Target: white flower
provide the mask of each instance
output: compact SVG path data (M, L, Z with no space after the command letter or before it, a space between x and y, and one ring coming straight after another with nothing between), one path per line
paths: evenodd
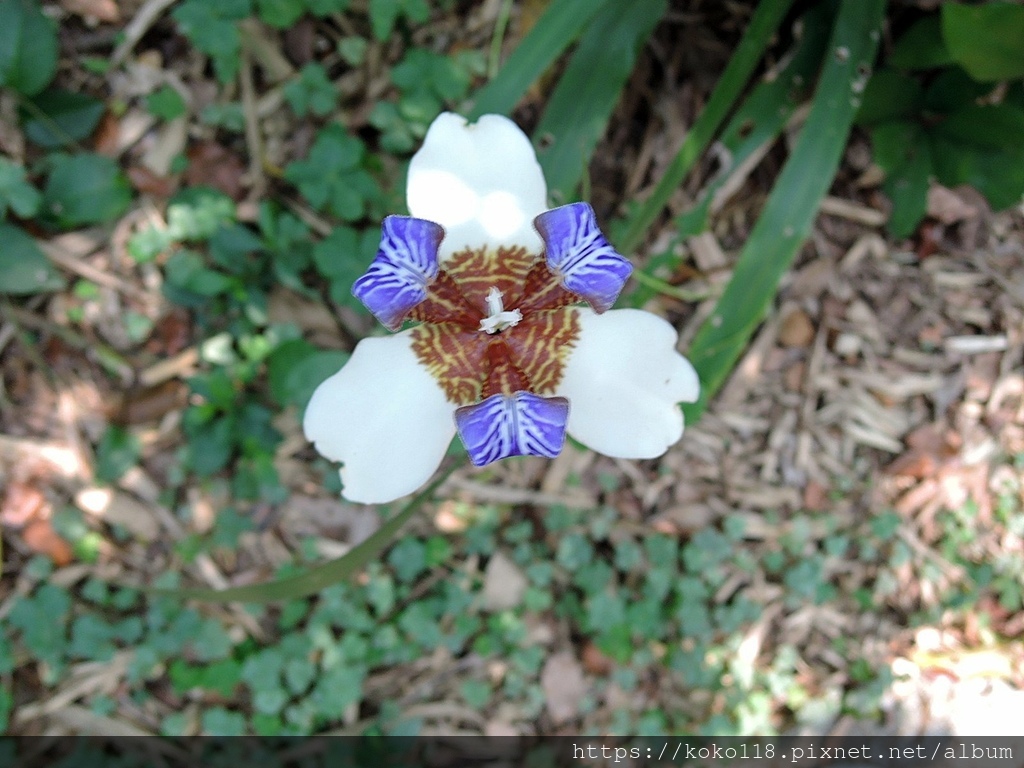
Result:
M610 310L632 269L602 236L590 206L580 202L547 211L545 180L529 140L508 118L489 114L473 124L450 112L436 118L410 165L406 196L412 217L389 216L383 223L380 251L353 291L385 326L397 332L408 319L420 324L387 337L363 339L344 368L318 386L306 410L303 430L323 456L342 463L343 496L365 503L387 502L412 492L429 480L457 432L477 466L513 455L556 456L567 434L595 450L614 457L640 459L660 456L683 435L683 417L678 403L697 400L699 381L691 364L676 351L677 335L669 323L649 313L633 309Z

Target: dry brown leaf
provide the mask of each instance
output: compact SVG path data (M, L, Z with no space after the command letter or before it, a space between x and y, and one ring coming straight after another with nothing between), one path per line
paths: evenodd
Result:
M921 479L935 475L944 464L956 455L959 446L958 437L954 434L945 430L938 424L925 424L909 433L905 439L909 449L885 468L888 475L912 477Z
M185 173L186 182L191 186L212 186L236 200L240 200L244 192L243 177L246 171L245 165L239 156L215 141L201 141L190 145L187 151L188 166Z
M172 177L160 176L150 169L141 165L132 165L127 170L127 175L131 183L139 192L163 199L168 198L174 193L178 185L177 180Z
M73 558L73 551L69 543L59 536L54 530L50 521L46 519L37 519L26 526L21 533L25 545L34 552L50 557L59 568L70 563Z
M188 400L188 388L181 380L171 379L155 386L142 388L128 392L120 402L115 412L115 420L121 425L133 425L156 421L163 418L166 414L184 408Z
M22 527L34 520L46 505L46 498L38 488L30 484L16 481L11 482L0 506L0 521L5 525L18 528Z
M828 488L814 479L810 479L804 487L803 496L803 505L806 510L815 512L827 510L829 506Z
M808 347L813 340L815 333L814 325L807 313L801 309L795 309L785 316L782 321L779 332L779 340L782 345L788 347Z
M979 212L978 208L971 204L955 191L939 185L932 185L928 192L927 199L927 215L947 225L978 216Z
M607 656L592 642L588 642L583 648L582 657L583 668L590 674L600 676L605 676L613 669L613 661Z
M483 597L484 604L487 609L493 611L508 610L514 608L520 604L528 584L528 580L515 563L499 550L490 558L484 574Z
M124 492L106 488L95 487L84 489L75 495L75 504L86 513L107 523L117 525L126 529L138 540L148 542L156 540L160 533L160 523L153 511L146 505Z
M98 153L110 157L117 157L121 150L121 128L119 118L108 111L103 116L93 134L93 149Z
M67 11L87 19L94 19L107 23L118 23L121 19L120 10L115 0L61 0L61 6Z
M191 334L192 328L190 316L185 310L176 309L171 311L156 322L153 332L146 345L147 351L162 357L176 355L188 346L191 341Z
M546 706L548 714L555 725L559 726L576 717L579 703L587 691L586 680L579 662L570 651L561 651L548 657L541 674L541 685L546 697Z

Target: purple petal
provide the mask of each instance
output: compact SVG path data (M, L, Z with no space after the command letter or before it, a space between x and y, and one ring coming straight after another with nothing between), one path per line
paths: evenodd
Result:
M389 216L382 222L382 235L378 252L366 273L354 282L352 292L384 326L398 331L406 314L427 297L427 287L439 272L438 247L444 236L444 229L436 223L422 219L400 216Z
M574 203L544 212L533 221L545 242L547 263L552 272L558 275L566 289L582 297L600 314L612 307L632 271L630 262L617 253L598 228L594 211L588 203Z
M569 409L568 399L558 397L547 398L523 391L510 395L496 394L477 404L456 408L455 415L458 431L474 465L482 466L497 460L517 455L534 455L553 458L559 454L564 443Z

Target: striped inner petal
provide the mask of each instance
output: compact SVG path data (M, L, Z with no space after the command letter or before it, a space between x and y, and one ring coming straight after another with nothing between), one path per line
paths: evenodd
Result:
M398 330L408 313L427 297L428 286L439 273L438 248L444 236L444 228L433 222L412 217L389 216L382 222L382 235L378 252L366 273L354 282L352 292L383 325L391 330Z
M624 257L617 253L598 228L594 211L588 203L574 203L550 210L536 217L533 223L545 242L548 267L560 278L565 288L587 301L596 312L601 313L611 308L632 271L632 266Z
M518 455L533 455L553 458L559 454L564 443L569 411L569 400L559 397L543 397L523 391L510 395L496 394L476 404L456 409L455 415L458 431L474 465L482 466L497 460Z

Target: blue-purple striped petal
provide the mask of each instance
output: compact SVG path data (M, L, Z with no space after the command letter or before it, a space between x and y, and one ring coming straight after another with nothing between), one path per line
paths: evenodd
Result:
M589 204L580 202L559 207L540 214L533 223L545 242L548 267L559 276L565 288L586 300L596 312L601 313L611 308L632 271L630 262L617 253L598 228L594 211Z
M438 247L444 236L444 228L431 221L412 217L388 216L383 220L381 241L377 254L365 274L354 282L352 292L383 325L391 330L399 330L407 313L426 298L428 284L439 274Z
M553 458L559 454L564 443L569 410L569 400L559 397L543 397L521 390L512 395L496 394L477 404L456 408L455 415L459 435L474 465L482 466L497 460L518 455L533 455Z

